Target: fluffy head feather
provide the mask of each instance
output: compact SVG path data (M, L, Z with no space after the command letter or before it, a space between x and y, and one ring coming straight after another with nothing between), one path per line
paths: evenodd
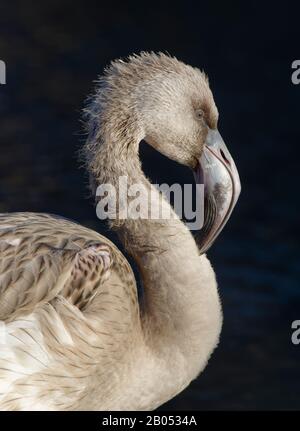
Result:
M93 172L93 158L105 141L110 153L116 149L116 155L129 151L132 157L131 149L136 153L138 144L143 139L168 157L188 166L193 166L201 151L208 127L215 128L217 123L218 114L208 82L206 75L198 69L185 64L175 58L162 53L143 53L131 56L126 60L117 60L112 62L98 81L95 94L90 98L85 113L86 128L89 136L84 151L89 166Z

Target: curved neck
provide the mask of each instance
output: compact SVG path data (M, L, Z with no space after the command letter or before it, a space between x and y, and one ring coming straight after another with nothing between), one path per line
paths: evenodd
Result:
M221 313L214 273L208 261L205 256L200 256L194 239L188 229L170 209L173 214L172 218L165 220L141 219L134 220L130 219L111 221L112 228L116 230L125 248L134 258L140 271L143 288L143 297L141 307L141 318L144 335L147 344L165 357L173 356L175 351L188 358L189 366L193 369L203 368L210 354L217 342L221 324ZM142 171L136 146L135 152L131 147L130 153L110 149L110 145L106 142L100 146L95 156L99 162L99 169L96 168L98 161L94 159L93 173L95 177L96 185L110 183L118 189L119 176L127 177L128 186L138 183L143 185L147 190L152 192L150 201L159 201L162 197L146 178ZM169 206L169 202L163 201L163 207ZM118 154L116 158L112 157L112 153Z

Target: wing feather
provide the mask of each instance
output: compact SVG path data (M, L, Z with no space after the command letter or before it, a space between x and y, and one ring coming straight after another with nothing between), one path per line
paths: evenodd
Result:
M111 247L101 236L70 221L46 215L28 214L27 217L23 214L0 215L0 320L10 321L23 314L30 314L36 307L51 301L59 294L66 298L80 309L84 309L91 300L103 282L109 279L109 270L113 261Z

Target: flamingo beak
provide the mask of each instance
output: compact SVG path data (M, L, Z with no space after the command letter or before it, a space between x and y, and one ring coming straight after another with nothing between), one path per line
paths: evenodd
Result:
M229 218L238 199L241 190L241 186L238 172L235 164L218 130L209 129L202 155L200 157L198 166L194 173L196 183L204 185L204 221L203 226L196 238L199 249L201 254L205 253L211 246L224 227Z

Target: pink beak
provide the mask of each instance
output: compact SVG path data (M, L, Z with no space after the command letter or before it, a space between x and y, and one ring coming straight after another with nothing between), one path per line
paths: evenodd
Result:
M199 164L194 174L196 183L204 185L204 224L198 235L197 241L201 254L205 253L211 246L222 230L228 220L237 201L241 190L241 186L238 172L235 164L218 130L209 130L203 152L199 160Z

